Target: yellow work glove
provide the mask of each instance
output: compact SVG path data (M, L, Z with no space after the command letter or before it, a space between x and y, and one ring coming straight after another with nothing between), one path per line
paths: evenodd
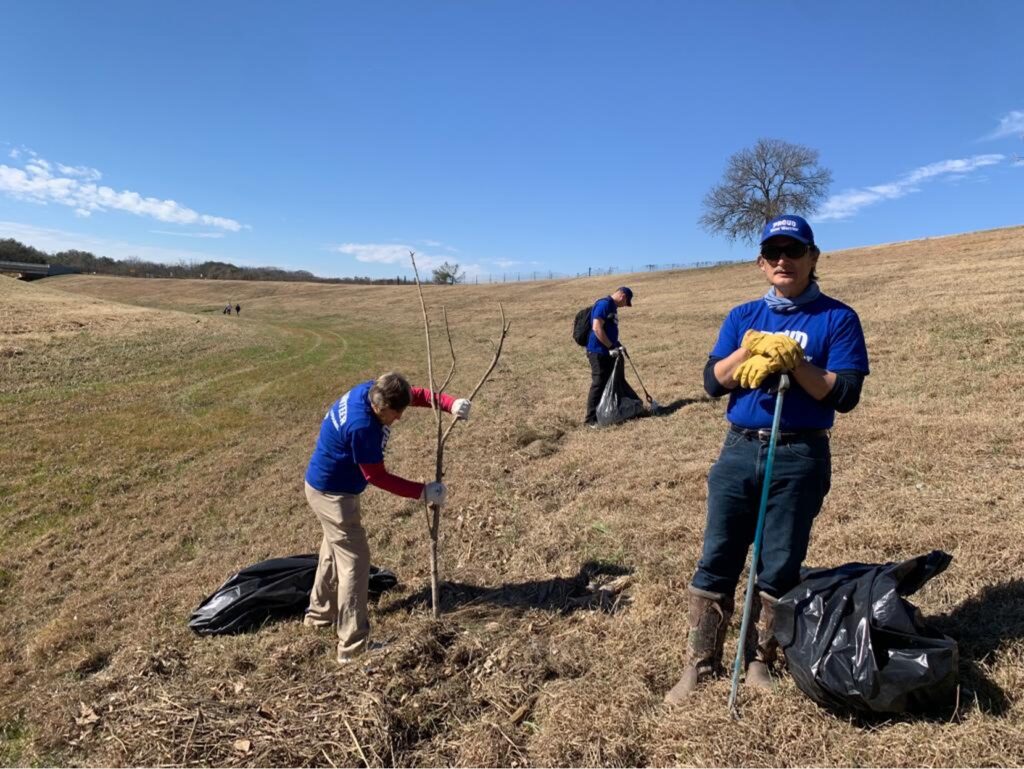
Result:
M766 355L753 355L737 367L733 374L733 378L739 383L740 387L750 389L757 389L768 375L780 371L775 361Z
M797 342L785 334L760 332L752 329L746 332L741 343L742 347L755 355L766 355L772 358L778 366L777 370L792 370L804 359L803 350Z

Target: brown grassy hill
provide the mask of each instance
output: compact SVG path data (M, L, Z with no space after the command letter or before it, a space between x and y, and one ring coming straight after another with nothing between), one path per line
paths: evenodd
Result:
M771 695L742 694L742 721L727 714L728 681L715 682L693 706L666 712L660 698L680 673L686 628L684 591L701 546L707 473L724 435L724 404L703 395L700 372L727 309L764 292L763 280L752 265L602 279L426 288L433 321L446 306L459 361L452 393L470 390L490 360L500 301L513 325L501 363L447 447L450 494L443 525L444 618L430 620L426 525L421 507L371 489L363 502L375 563L395 569L403 583L373 609L374 633L389 644L366 665L336 666L331 636L288 620L236 638L199 639L184 626L190 610L236 569L267 557L315 551L320 531L302 495L302 477L324 410L347 386L393 367L426 384L422 326L415 288L63 277L30 284L0 280L0 395L5 437L0 455L0 764L105 765L1022 765L1024 725L1024 423L1019 417L1023 359L1024 227L824 254L818 268L824 290L859 310L873 366L859 409L836 420L833 487L814 529L809 565L902 559L940 548L955 555L953 565L912 600L961 644L962 687L958 709L940 718L861 723L818 709L786 678ZM672 412L599 432L579 429L589 368L568 334L574 310L624 282L635 288L637 304L620 312L623 334L650 392ZM389 444L389 467L412 478L433 474L432 417L424 410L402 419ZM586 588L612 577L594 570L631 572L626 601L599 607ZM243 305L241 317L220 315L226 301ZM447 368L444 345L435 337L439 368Z

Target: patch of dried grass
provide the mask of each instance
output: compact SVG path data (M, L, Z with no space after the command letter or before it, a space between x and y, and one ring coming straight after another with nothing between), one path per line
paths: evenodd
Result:
M206 332L186 345L155 335L140 361L175 361L174 373L156 366L94 411L81 396L70 358L56 358L50 384L36 377L11 400L23 457L60 456L72 475L55 477L0 453L13 505L0 511L21 532L0 557L7 583L0 591L0 722L20 724L19 763L210 765L1020 765L1024 656L1022 483L1024 440L1014 383L1024 375L1024 361L1013 355L1022 320L1011 312L1024 286L1023 230L1016 229L825 255L820 266L826 291L854 305L864 322L873 366L860 408L836 421L833 490L816 524L808 561L812 565L905 558L939 547L955 554L953 566L912 599L944 630L961 640L961 707L946 717L856 723L815 707L784 678L777 693L742 696L740 722L726 714L727 681L716 681L692 705L668 711L660 697L679 675L686 628L684 591L701 546L707 473L723 437L722 405L703 397L699 373L725 311L763 291L753 266L629 277L638 304L622 313L623 334L652 394L674 411L602 432L576 430L589 375L567 332L574 310L610 288L603 279L427 290L429 307L445 302L461 358L454 392L488 360L492 302L504 300L514 326L503 361L447 453L451 497L441 537L447 614L435 625L426 612L427 559L422 510L373 490L363 500L375 562L394 568L405 583L373 610L374 635L391 643L369 666L335 667L332 638L287 621L235 639L196 639L182 625L191 607L236 568L263 558L315 549L320 533L301 496L301 475L322 410L344 387L388 364L421 382L424 375L417 304L403 288L72 278L49 283L71 305L89 294L200 314L231 292L246 309L230 334L266 336L265 355L241 361ZM388 464L415 478L432 474L431 419L405 419L393 435ZM55 385L82 410L69 434L79 450L45 441ZM78 335L110 380L130 376L127 360L87 335ZM596 575L588 563L628 570L628 603L598 596L616 574ZM389 341L375 353L360 344L365 317L387 318ZM171 427L189 418L216 438L178 447ZM137 401L159 413L144 432L132 428ZM9 383L31 370L21 354L5 358ZM147 310L160 324L190 317ZM193 368L187 346L195 343L202 364Z

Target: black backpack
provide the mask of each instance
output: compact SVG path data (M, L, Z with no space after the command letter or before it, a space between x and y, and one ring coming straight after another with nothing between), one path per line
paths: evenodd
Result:
M575 342L579 345L585 347L587 346L592 325L591 316L592 306L588 306L578 311L574 318L572 335Z

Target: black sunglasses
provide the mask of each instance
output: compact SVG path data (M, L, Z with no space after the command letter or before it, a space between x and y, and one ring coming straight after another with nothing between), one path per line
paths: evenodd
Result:
M765 245L761 247L760 255L766 260L770 262L777 262L783 255L790 259L799 259L806 255L809 249L807 244L797 242L784 245Z

